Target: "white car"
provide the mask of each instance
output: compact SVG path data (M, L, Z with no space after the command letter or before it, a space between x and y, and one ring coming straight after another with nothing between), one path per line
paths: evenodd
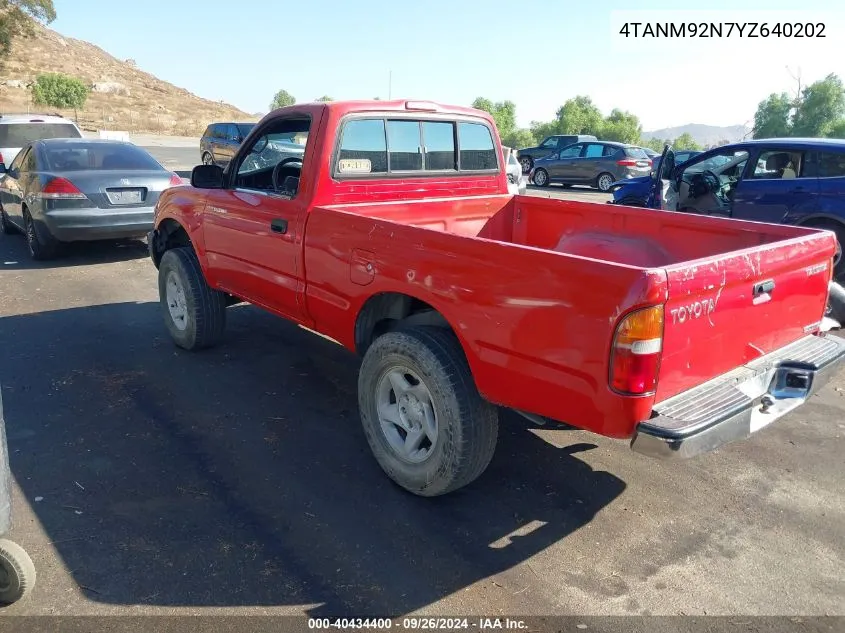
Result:
M522 167L517 157L515 150L509 150L509 148L504 148L504 152L506 157L506 167L508 182L508 191L513 195L525 195L527 188L527 177L523 172Z
M72 120L58 116L31 114L2 114L0 118L0 162L9 167L21 149L33 141L54 138L82 138L83 134Z

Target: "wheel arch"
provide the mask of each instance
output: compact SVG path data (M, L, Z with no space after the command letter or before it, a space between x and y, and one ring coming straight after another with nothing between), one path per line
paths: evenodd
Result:
M354 345L356 353L362 356L377 337L400 325L416 325L438 327L450 330L456 337L469 361L465 341L443 312L430 302L405 292L397 291L383 291L370 296L362 305L355 318L354 333Z
M167 250L179 247L189 247L199 256L188 231L177 219L170 217L166 217L160 221L151 236L151 241L149 245L150 255L156 268L158 268L162 257Z

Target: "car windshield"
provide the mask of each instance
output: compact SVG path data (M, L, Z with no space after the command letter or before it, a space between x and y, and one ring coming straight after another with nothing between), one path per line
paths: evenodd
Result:
M0 147L23 147L32 142L37 140L55 138L80 138L81 134L74 125L67 123L10 123L8 124L0 124Z
M46 147L44 153L47 171L77 171L99 169L109 170L134 171L165 170L146 150L130 144L106 143L63 143Z
M691 173L695 173L705 171L712 171L718 174L731 168L744 161L748 158L748 153L743 150L738 150L730 154L717 154L690 166L687 170Z
M244 160L239 169L239 175L274 166L286 158L293 157L303 158L305 146L308 136L308 132L284 132L267 134L258 139L252 150ZM265 146L264 139L267 141Z

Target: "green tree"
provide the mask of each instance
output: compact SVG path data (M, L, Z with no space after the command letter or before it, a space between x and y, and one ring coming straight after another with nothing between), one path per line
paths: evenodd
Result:
M532 121L530 125L530 131L536 144L541 143L546 138L554 134L558 134L559 122L556 118L554 121L544 122Z
M626 111L622 111L618 109L614 109L604 122L601 128L601 133L600 137L603 140L634 144L639 144L641 141L642 127L638 117Z
M675 139L671 144L674 150L702 150L701 146L696 142L690 134L685 132Z
M829 138L845 139L845 119L839 119L832 127L828 136Z
M335 100L332 97L324 95L325 96L320 97L315 100L318 102L331 102Z
M672 141L669 139L650 138L645 141L644 146L657 152L662 153L666 144L672 145Z
M296 102L295 98L285 90L279 90L274 96L269 107L271 111L283 107L289 106L295 104Z
M56 19L56 14L52 0L0 0L0 67L11 50L13 40L18 37L29 37L34 33L33 20L47 25Z
M590 97L586 96L577 96L566 101L556 114L558 134L589 134L599 136L602 131L604 119L598 107L594 105Z
M793 136L818 137L828 136L834 127L845 115L845 88L841 79L836 74L830 74L824 79L816 82L805 88L797 105L792 124L792 132Z
M57 108L72 108L76 110L83 108L91 89L79 79L59 73L46 73L37 76L36 80L32 87L32 100L35 105Z
M493 117L503 145L515 149L527 148L535 143L534 138L530 131L518 128L516 120L516 105L511 101L494 102L482 97L474 99L471 107L487 112Z
M754 119L753 139L775 138L789 136L791 132L791 123L790 119L793 103L788 94L784 93L777 94L773 93L767 98L759 103Z

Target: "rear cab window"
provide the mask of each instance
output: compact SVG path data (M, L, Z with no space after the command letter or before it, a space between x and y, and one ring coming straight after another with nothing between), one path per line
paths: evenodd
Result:
M439 173L486 172L499 171L499 162L491 130L485 123L456 120L432 120L387 116L348 119L342 126L334 171L339 178L381 175L435 172Z
M0 147L21 147L38 140L54 138L81 138L81 133L72 123L30 123L16 123L0 124Z

